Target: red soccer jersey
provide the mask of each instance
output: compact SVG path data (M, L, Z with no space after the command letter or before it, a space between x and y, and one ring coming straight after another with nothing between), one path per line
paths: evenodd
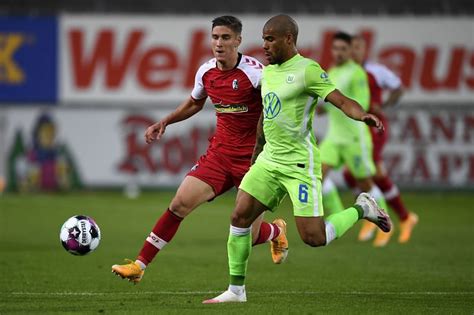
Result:
M235 156L248 156L252 154L255 143L257 125L262 109L262 103L260 89L260 83L263 67L255 58L239 54L239 59L235 68L227 71L221 71L216 65L216 59L214 58L203 64L196 73L194 89L191 94L192 98L197 99L210 98L216 111L217 123L215 134L211 139L210 147L223 153Z
M387 89L391 90L399 88L401 86L401 82L399 78L390 70L385 66L381 64L373 62L365 62L364 67L368 75L369 86L370 92L370 107L380 107L383 103L383 91ZM381 119L385 120L384 116L381 117ZM380 110L376 112L383 113Z

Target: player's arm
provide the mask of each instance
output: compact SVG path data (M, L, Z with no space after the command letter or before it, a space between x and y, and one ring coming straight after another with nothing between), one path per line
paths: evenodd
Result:
M384 107L388 107L393 106L397 104L404 93L404 90L402 86L401 86L397 88L389 91L389 94L387 99L382 106Z
M365 122L367 125L376 127L377 128L383 130L383 125L380 121L375 115L365 112L360 104L354 100L343 95L339 90L335 89L330 93L326 96L326 100L338 108L346 115L352 119Z
M259 119L257 126L256 139L256 141L254 149L251 160L251 161L252 166L255 162L259 154L261 153L266 142L265 137L263 130L263 111Z
M371 126L375 126L380 129L384 129L380 121L376 116L365 112L359 103L345 96L338 90L335 87L330 80L328 75L318 64L314 63L306 67L305 72L305 83L306 91L311 95L319 97L324 100L331 103L337 107L349 117L356 120L362 121ZM367 95L367 103L368 101L368 91L366 91Z
M387 99L382 105L382 107L387 107L396 105L398 103L404 92L403 86L400 78L392 71L388 67L381 65L377 73L380 79L382 88L389 90L389 94Z
M168 125L187 119L191 117L197 113L202 110L206 100L206 98L196 100L190 96L190 97L180 104L174 111L164 118L158 122L150 126L146 130L145 135L145 139L148 144L152 143L155 140L159 140L164 133Z

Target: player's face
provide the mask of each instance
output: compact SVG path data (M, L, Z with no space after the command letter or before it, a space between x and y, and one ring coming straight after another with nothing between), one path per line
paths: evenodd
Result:
M264 28L262 37L263 41L263 46L265 57L269 64L282 64L286 50L288 45L287 41L288 41L287 37L279 34L270 28Z
M238 52L238 48L241 42L241 35L236 33L229 28L225 26L216 26L212 29L211 42L211 46L213 54L217 61L224 63L233 59Z
M366 44L364 40L360 38L354 38L352 41L352 57L357 63L362 64L364 61L366 53Z
M344 63L351 58L351 49L350 44L342 40L337 39L332 41L332 55L335 62L337 65Z

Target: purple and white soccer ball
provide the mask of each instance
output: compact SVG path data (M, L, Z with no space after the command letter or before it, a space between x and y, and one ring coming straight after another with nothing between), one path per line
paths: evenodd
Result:
M99 227L93 219L87 216L81 215L75 215L66 221L61 228L60 233L60 239L63 246L70 254L82 256L94 251L98 247L101 237L101 235Z

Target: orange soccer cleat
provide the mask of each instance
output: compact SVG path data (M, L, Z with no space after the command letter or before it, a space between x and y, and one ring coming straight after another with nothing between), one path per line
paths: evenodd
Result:
M144 274L144 270L142 270L138 264L132 260L126 259L127 264L119 265L113 265L112 268L112 272L119 276L123 279L127 279L135 284L137 284L142 278Z
M275 239L271 241L271 251L272 259L275 264L280 264L285 261L288 254L288 241L286 235L286 222L282 219L275 219L272 223L276 225L280 228L281 232L279 236Z
M384 232L380 230L378 230L375 238L373 244L374 247L383 247L387 245L393 233L393 229L392 229L388 232Z
M402 244L406 243L410 240L412 232L419 220L418 216L414 213L410 212L407 219L404 221L400 223L400 233L399 237L398 242Z
M377 228L377 226L371 222L367 221L364 221L361 229L358 235L358 240L361 241L367 241L371 239L374 235Z

